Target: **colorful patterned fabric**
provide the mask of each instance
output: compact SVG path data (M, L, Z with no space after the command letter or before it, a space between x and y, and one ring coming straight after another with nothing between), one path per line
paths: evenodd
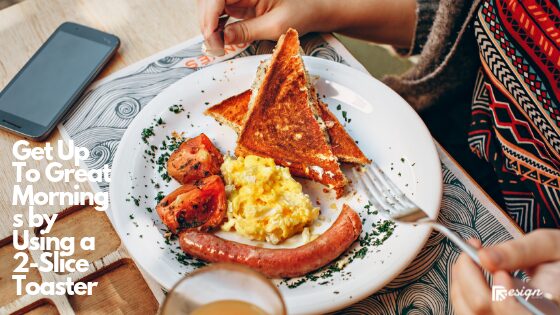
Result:
M473 94L472 121L469 137L470 149L479 157L491 163L497 175L508 214L527 232L537 228L550 227L560 227L560 73L560 11L555 2L544 0L483 0L474 21L474 29L482 63Z

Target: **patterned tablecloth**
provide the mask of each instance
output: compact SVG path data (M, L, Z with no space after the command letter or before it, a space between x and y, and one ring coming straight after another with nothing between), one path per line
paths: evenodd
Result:
M75 141L76 145L88 147L92 155L86 162L88 168L97 168L111 162L124 131L138 113L155 96L174 82L198 70L196 64L212 61L201 56L201 38L197 37L128 67L94 84L59 127L64 137ZM421 253L403 273L379 292L341 311L340 314L400 314L413 311L423 314L453 314L449 293L449 284L452 280L450 271L461 250L439 234L433 233ZM441 147L437 144L443 172L444 193L439 220L465 238L478 238L485 244L495 244L521 235L519 230ZM315 35L303 36L301 43L306 54L343 63L364 71L363 67L332 35ZM264 41L253 43L235 57L271 53L275 43ZM162 295L152 281L150 285L157 297ZM108 190L108 185L101 185L93 189Z

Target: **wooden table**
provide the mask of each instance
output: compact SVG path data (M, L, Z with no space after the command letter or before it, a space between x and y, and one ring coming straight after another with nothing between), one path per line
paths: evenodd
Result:
M195 0L167 0L163 1L143 0L27 0L21 3L0 11L0 89L3 89L54 30L64 21L71 21L86 25L118 36L122 43L118 53L101 75L103 77L124 67L162 50L199 34ZM154 299L131 260L117 263L110 257L101 262L120 272L113 279L105 280L112 285L105 287L106 295L97 300L61 299L55 297L46 301L26 298L19 302L17 307L7 308L9 312L22 308L28 307L25 312L41 314L58 312L69 314L73 313L66 311L70 303L76 313L86 312L90 309L103 309L107 304L116 308L104 308L108 312L128 310L125 313L151 313L146 311L153 306ZM0 302L0 314L8 301L15 298L10 277L13 264L4 264L15 253L11 246L12 224L12 216L16 213L27 213L27 207L12 206L12 193L15 180L15 168L11 166L14 158L11 152L12 145L21 138L0 130L0 148L4 151L0 155L0 198L0 259L4 267L0 267L0 295L6 296ZM72 186L77 183L52 183L44 178L33 184L35 191L73 191ZM135 301L128 301L128 304L139 304L136 309L123 308L123 301L109 296L121 292L125 293L134 288L146 291L148 296L137 295ZM98 215L86 209L68 218L68 233L78 233L80 229L71 226L83 219ZM38 206L37 212L52 214L62 211L60 206ZM120 241L115 234L103 244L110 251L119 246ZM28 161L29 167L41 169L45 167L46 161ZM62 137L56 129L47 140L54 144ZM47 276L30 272L29 278L39 279ZM107 218L103 216L96 218L102 224L108 224ZM139 308L146 300L149 304L144 312ZM69 162L60 161L66 169L72 167ZM81 190L91 190L90 186L81 184ZM32 143L33 146L43 146L43 143ZM99 279L107 276L100 274Z
M143 0L27 0L23 2L0 11L0 89L4 88L12 78L61 23L71 21L86 25L118 36L121 40L121 47L115 57L101 75L102 77L164 49L200 34L196 14L195 0L167 0L163 1ZM14 159L11 153L12 144L21 138L0 130L0 147L4 152L0 156L1 181L0 190L1 201L0 206L0 239L10 235L12 230L11 223L12 215L27 208L11 206L13 185L5 184L15 182L15 168L10 165ZM65 184L54 184L43 178L33 186L36 190L49 191L69 191L74 183ZM54 143L61 137L57 129L46 141ZM45 162L29 161L29 165L37 168L44 167ZM40 208L46 212L53 213L59 211L58 207L46 207ZM69 163L60 161L66 167L70 167ZM41 146L42 142L33 144ZM90 189L83 185L82 189Z

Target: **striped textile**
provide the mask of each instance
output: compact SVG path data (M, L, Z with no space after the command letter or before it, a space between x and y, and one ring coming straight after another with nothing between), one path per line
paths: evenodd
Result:
M479 157L491 163L498 177L507 212L525 232L544 227L560 227L560 103L560 11L556 2L544 0L483 0L474 21L474 30L482 63L473 94L472 109L472 120L469 136L470 149Z

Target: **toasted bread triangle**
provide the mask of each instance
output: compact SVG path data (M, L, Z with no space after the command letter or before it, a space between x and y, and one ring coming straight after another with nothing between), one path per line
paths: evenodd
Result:
M205 114L213 117L219 122L230 126L239 134L241 130L245 115L247 114L248 106L252 92L251 90L247 90L239 94L232 96L209 108L205 112Z
M333 152L340 162L352 163L364 165L371 162L364 154L333 113L332 113L324 102L318 101L320 115L325 123L330 140L331 147ZM228 125L240 134L243 121L248 109L248 105L251 97L251 90L247 90L239 94L232 96L209 108L204 112L208 115L211 116L221 123Z
M371 161L366 157L352 137L348 134L344 127L338 120L334 114L329 110L327 104L319 100L318 104L321 116L327 128L333 153L337 156L340 161L350 163L365 165L370 163Z
M319 114L316 95L313 88L310 84L299 50L299 41L297 31L290 29L279 40L267 69L262 77L257 76L249 104L248 111L243 120L242 129L237 142L236 155L243 156L251 154L273 158L277 164L288 167L293 175L309 178L336 190L338 195L342 194L347 181L332 150L324 122Z

